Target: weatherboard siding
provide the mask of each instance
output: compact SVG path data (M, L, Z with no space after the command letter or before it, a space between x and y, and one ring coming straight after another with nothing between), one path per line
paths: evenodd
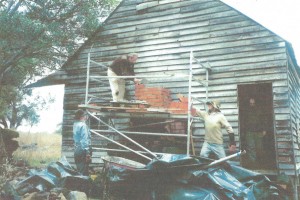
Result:
M294 148L293 147L294 153L293 151L294 157L295 167L298 173L299 173L300 167L300 115L299 117L300 109L300 84L299 67L294 65L291 59L290 55L288 55L289 57L288 62L289 60L288 67L288 90L289 94L290 114L290 119L286 125L286 126L290 126L292 135L290 136L289 141L293 144Z
M165 1L146 1L124 0L91 40L85 44L77 58L64 68L71 75L65 87L63 134L63 153L72 159L72 140L71 136L72 114L79 104L84 103L87 59L90 52L91 59L108 66L117 57L132 52L139 53L139 58L134 70L137 75L176 74L188 74L190 51L202 62L209 62L212 69L209 79L209 98L221 100L222 104L222 111L233 126L235 133L236 141L239 141L239 127L237 85L244 84L265 82L272 83L273 89L276 146L278 151L277 158L279 168L290 174L294 173L293 146L291 140L297 139L291 135L289 92L288 86L293 88L294 80L288 79L287 66L287 53L285 41L262 26L221 2L217 0ZM177 98L176 93L188 94L188 80L180 78L168 78L148 81L146 86L161 86L170 89L173 100ZM97 95L109 100L111 95L107 82L102 84L92 82L93 86L90 90L91 94ZM206 95L204 87L196 81L192 82L192 95L199 98L205 99ZM193 68L196 78L205 79L205 71L194 62ZM204 136L203 123L198 122L193 125L194 135ZM106 69L91 64L92 75L106 75ZM137 11L136 6L146 2L159 4L144 10ZM131 82L127 87L129 97L134 97L134 88ZM97 137L93 137L93 144L101 146L102 143ZM203 142L199 141L195 143L198 153ZM203 105L195 103L195 107L203 108ZM99 161L99 151L95 155ZM299 150L297 150L297 161L299 158ZM294 98L300 98L297 93ZM291 122L294 128L296 122ZM225 134L225 141L229 140ZM294 110L293 113L299 112L299 106L298 111Z

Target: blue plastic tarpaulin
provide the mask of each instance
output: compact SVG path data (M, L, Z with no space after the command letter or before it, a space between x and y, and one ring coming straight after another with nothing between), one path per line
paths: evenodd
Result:
M129 160L118 157L104 159L106 168L107 186L107 193L117 198L132 200L137 199L168 200L194 200L199 199L212 200L221 199L219 200L234 199L248 199L252 200L259 199L288 199L286 192L272 182L265 176L251 171L235 165L229 162L224 162L211 167L207 167L213 160L197 157L191 157L184 155L165 154L158 159L152 161L143 167L140 165L136 168L127 165Z

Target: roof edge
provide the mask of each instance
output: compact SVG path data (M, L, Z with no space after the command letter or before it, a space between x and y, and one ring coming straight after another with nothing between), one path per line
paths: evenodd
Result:
M66 83L68 79L68 74L63 70L59 70L35 82L25 86L25 88L41 87L46 86L55 85L59 85L66 84Z

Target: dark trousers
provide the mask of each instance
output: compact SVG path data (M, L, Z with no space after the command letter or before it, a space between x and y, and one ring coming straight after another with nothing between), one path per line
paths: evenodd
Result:
M252 163L252 164L256 162L261 161L261 159L263 155L263 136L262 132L247 132L246 135L246 152L248 160L248 162Z
M83 175L86 176L90 175L89 174L89 162L87 162L86 157L86 150L81 148L82 147L76 147L75 150L74 154L74 158L77 170Z

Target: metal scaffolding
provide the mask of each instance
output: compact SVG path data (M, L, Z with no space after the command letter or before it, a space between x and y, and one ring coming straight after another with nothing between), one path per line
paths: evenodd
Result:
M149 155L154 158L158 158L159 152L154 153L127 136L131 134L134 135L153 136L182 137L187 137L187 147L186 154L190 156L190 148L192 144L193 154L195 154L194 150L193 139L199 139L202 137L193 136L191 128L194 118L191 113L191 109L193 104L193 100L200 101L196 98L192 97L192 81L196 79L193 78L193 64L196 62L197 65L204 68L206 71L206 80L195 80L206 87L206 101L208 98L208 82L210 67L208 63L206 64L201 63L200 61L193 56L193 52L191 50L190 54L189 71L189 75L181 74L150 75L126 76L127 77L122 76L122 78L158 78L187 77L189 78L188 87L188 112L187 116L181 116L168 113L155 114L150 112L148 113L143 113L142 117L147 118L151 118L166 120L164 119L182 120L180 121L187 119L187 134L159 133L139 132L127 131L115 128L100 118L110 118L126 118L139 117L140 113L120 113L102 112L100 107L89 105L92 98L95 98L95 95L90 95L89 93L90 81L96 81L101 83L105 80L111 78L117 78L114 76L91 76L90 73L91 63L95 64L100 67L107 68L106 66L101 63L91 60L90 53L88 53L86 81L85 104L78 107L88 110L89 115L99 123L107 127L107 130L91 129L91 132L98 136L118 145L126 150L103 148L96 148L96 149L105 151L128 152L132 152L146 159L151 160L149 156L143 155L145 154ZM137 151L130 148L116 141L115 141L104 135L104 133L108 134L112 133L116 133L129 141L135 145L144 151ZM97 113L89 111L90 110L97 110ZM147 127L147 124L143 125ZM202 102L205 101L200 100Z

